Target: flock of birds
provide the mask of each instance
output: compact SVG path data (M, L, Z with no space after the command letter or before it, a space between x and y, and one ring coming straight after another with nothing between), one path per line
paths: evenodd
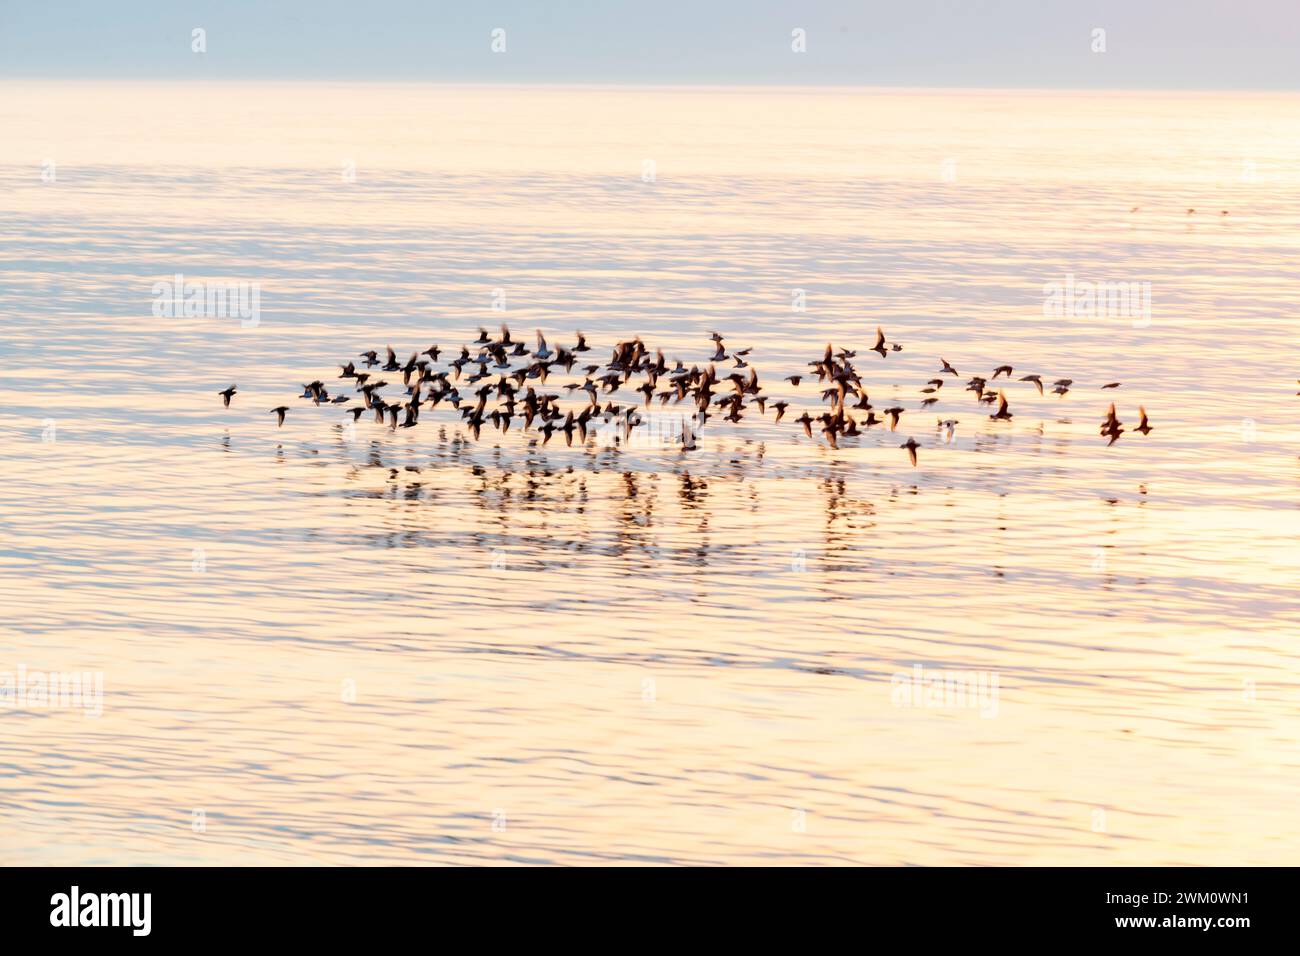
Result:
M445 403L456 409L477 441L484 425L507 433L517 420L525 432L536 427L544 445L560 432L570 446L576 438L583 444L595 425L615 425L624 442L645 420L639 409L689 402L693 413L681 418L679 441L684 452L696 448L691 420L701 427L712 416L737 424L751 408L764 417L771 407L775 423L782 422L790 403L765 396L755 367L747 360L752 348L727 350L722 335L711 333L715 349L704 366L667 362L661 349L652 356L640 337L617 343L609 360L602 363L585 355L592 350L580 332L572 346L550 346L539 329L533 349L514 338L504 324L497 338L480 327L478 338L438 370L443 350L435 345L401 362L390 346L382 363L377 349L360 353L361 363L347 361L337 378L351 384L355 395L334 395L320 379L304 385L300 398L316 405L347 405L354 422L366 415L391 429L416 427L424 410ZM783 379L796 389L815 373L825 411L815 416L806 411L792 419L812 439L815 425L831 448L880 424L895 432L906 409L898 405L876 409L853 360L858 353L827 345L822 356L807 363L811 371ZM1005 390L994 384L1002 377L1011 382L1015 369L1001 364L987 378L975 375L964 384L977 403L997 408L987 415L991 421L1008 421L1013 417ZM945 385L962 376L941 356L941 367L920 391L922 410L936 404ZM1062 398L1075 383L1067 377L1046 384L1038 373L1017 378ZM1125 430L1112 402L1099 432L1112 446ZM903 349L878 328L871 351L884 358ZM580 411L561 409L561 390L585 399ZM559 370L574 378L558 391L547 388L548 379ZM937 419L937 427L951 443L958 419ZM915 467L920 443L910 437L901 446ZM1139 406L1140 422L1133 430L1146 436L1152 429L1145 408ZM281 428L291 407L282 405L270 410ZM238 389L233 385L217 393L227 408ZM1100 389L1120 388L1120 382L1107 382ZM399 393L385 397L383 390L401 388ZM642 377L641 385L631 387L632 376ZM732 363L721 373L717 366Z

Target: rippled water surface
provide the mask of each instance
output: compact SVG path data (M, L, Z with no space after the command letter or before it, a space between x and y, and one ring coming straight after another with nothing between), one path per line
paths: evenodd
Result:
M9 698L0 712L0 852L5 863L1292 863L1297 853L1300 424L1296 424L1300 99L1290 96L370 87L68 85L0 84L0 597L4 604L1 672L103 672L102 716ZM688 364L706 363L714 329L749 354L768 393L792 403L786 420L709 421L694 452L485 432L477 443L444 405L396 432L296 397L363 349L454 347L501 322L565 345L582 329L598 357L632 334ZM878 427L834 450L789 420L819 402L815 380L788 384L829 342L851 350L875 405L907 408L895 433ZM261 319L154 317L151 286L179 272L193 280L259 282ZM1075 383L1062 399L1010 382L1011 422L997 422L953 379L930 411L918 405L943 356L967 378L1002 364ZM1151 317L1044 317L1044 285L1075 280L1150 282ZM918 667L997 680L992 707L900 706L898 688ZM1130 428L1144 404L1155 430L1107 445L1096 431L1110 400ZM905 348L882 359L869 350L877 324ZM916 469L897 445L910 436L922 443ZM937 419L958 419L954 443L942 443ZM229 410L214 393L237 382ZM267 409L292 407L282 430Z

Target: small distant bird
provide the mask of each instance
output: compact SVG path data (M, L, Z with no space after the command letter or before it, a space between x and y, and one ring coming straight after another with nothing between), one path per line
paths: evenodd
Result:
M1124 430L1121 426L1122 423L1118 420L1115 406L1112 402L1109 407L1106 419L1103 422L1099 431L1103 437L1109 436L1110 440L1107 445L1113 445L1120 435Z
M229 407L232 397L236 394L237 390L236 386L234 385L225 390L216 393L223 397L223 407Z
M959 374L955 368L949 364L947 360L941 357L942 368L940 372L948 373L957 376Z
M913 438L909 437L908 441L900 445L899 447L907 449L910 461L913 467L917 467L917 450L920 446L918 442Z
M553 357L555 353L548 349L547 345L541 330L537 330L536 334L537 340L537 346L534 352L534 357L539 361L546 361Z
M788 403L783 401L778 401L772 404L776 411L775 422L779 423L783 416L788 405Z
M1100 387L1103 389L1112 389L1117 388L1121 386L1121 382L1111 382Z
M878 326L876 341L871 350L877 352L882 358L886 357L886 343L885 336L882 329Z
M1147 414L1144 407L1140 406L1139 408L1140 416L1140 422L1135 430L1145 435L1152 430L1152 426L1149 425Z
M1032 374L1021 377L1019 381L1028 381L1034 383L1039 394L1043 395L1043 387L1040 376L1036 374Z
M277 415L277 427L282 427L284 422L286 413L289 410L287 406L280 406L270 410L270 412ZM358 409L358 411L362 411L364 409Z
M999 407L996 413L991 414L990 418L996 420L1010 420L1013 414L1009 412L1008 403L1005 392L1000 390L998 394Z
M1005 374L1009 379L1013 371L1013 367L1009 365L1000 365L993 371L992 379L996 379L1001 374Z
M801 380L802 376L798 375L794 375L786 377L785 381L789 381L793 386L797 387Z

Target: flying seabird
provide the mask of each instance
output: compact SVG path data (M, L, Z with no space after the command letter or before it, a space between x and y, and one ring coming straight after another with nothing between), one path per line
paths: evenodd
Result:
M1103 437L1109 436L1110 440L1107 445L1113 445L1120 435L1124 430L1121 426L1121 422L1118 420L1114 403L1111 402L1107 415L1100 428L1100 433Z
M882 358L886 357L886 341L882 328L878 326L877 331L877 336L876 341L871 350L877 352Z
M555 353L548 348L540 328L536 333L537 337L537 348L533 351L534 358L541 362L545 362L554 357Z
M899 447L907 449L910 461L914 468L917 464L917 450L920 446L918 442L913 438L909 437L908 441L900 445Z
M1041 377L1037 374L1033 374L1029 375L1023 376L1018 380L1032 382L1036 387L1039 394L1043 395L1043 387Z
M998 411L990 416L991 419L998 420L1010 420L1012 416L1008 408L1008 401L1005 395L1005 392L1000 390L997 394L999 405Z

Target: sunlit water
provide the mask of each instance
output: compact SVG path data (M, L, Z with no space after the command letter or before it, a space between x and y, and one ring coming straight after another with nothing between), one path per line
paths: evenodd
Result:
M1 672L103 671L102 716L11 699L0 713L0 852L4 863L1288 863L1297 855L1300 422L1296 422L1300 100L1291 97L967 93L56 85L0 84L0 475ZM768 393L793 403L786 421L709 422L696 449L580 447L488 430L474 443L445 406L397 432L296 398L301 386L366 349L452 347L499 323L567 345L581 328L599 357L631 334L690 364L707 360L713 329L750 354ZM789 422L818 392L784 383L830 343L853 350L875 405L908 407L896 433L878 428L833 450ZM150 287L178 272L192 279L260 282L261 320L153 317ZM1002 364L1076 382L1063 399L1011 382L1012 422L997 422L953 379L929 412L917 404L942 355L967 378ZM1151 317L1044 318L1042 287L1065 278L1151 283ZM997 679L992 707L901 706L896 679L920 667ZM1111 399L1130 430L1145 404L1155 431L1107 446L1096 430ZM883 360L869 350L877 323L905 349ZM910 435L922 443L916 469L897 446ZM943 445L935 421L958 418L954 444ZM240 390L228 411L214 393L235 382ZM292 406L282 430L267 409Z

